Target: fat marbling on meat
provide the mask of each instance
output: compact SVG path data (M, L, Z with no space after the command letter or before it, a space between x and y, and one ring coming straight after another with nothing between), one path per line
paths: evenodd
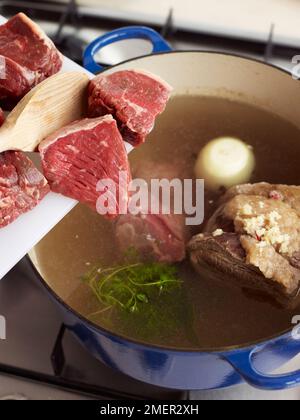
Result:
M125 141L137 146L144 142L147 136L152 130L154 126L156 117L164 111L171 94L172 88L164 81L158 77L147 72L138 70L125 70L106 75L101 74L90 82L88 103L89 107L89 116L94 117L112 114L118 123L119 129Z
M46 195L50 190L49 186L46 180L26 155L21 152L8 151L0 154L0 229L17 219L20 215L25 213L34 208Z
M13 102L24 95L33 87L45 79L58 72L62 66L62 57L51 40L47 36L34 22L23 13L20 13L13 17L6 23L0 26L0 71L3 73L0 78L0 100L11 101Z
M131 180L131 174L126 149L116 123L112 116L108 116L77 121L57 131L44 140L39 146L44 174L49 182L52 191L57 192L86 204L94 210L98 210L97 205L98 199L103 193L107 193L107 189L103 186L103 191L99 185L100 181L111 180L115 185L115 193L111 192L110 200L116 211L109 211L107 216L116 217L119 213L121 206L127 210L129 196L128 187ZM119 183L119 176L121 172L125 178L124 185Z

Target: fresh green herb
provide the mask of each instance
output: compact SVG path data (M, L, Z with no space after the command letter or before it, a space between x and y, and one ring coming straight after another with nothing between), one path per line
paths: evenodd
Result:
M83 277L84 282L88 284L99 301L108 308L116 306L131 313L138 312L147 304L149 304L154 295L160 295L168 292L175 287L179 287L183 283L179 280L176 267L170 265L159 263L137 263L107 268L95 267Z
M158 344L165 343L176 344L180 340L187 345L199 346L198 337L195 330L193 309L182 281L181 265L170 265L159 263L142 263L140 258L134 250L129 250L122 260L122 264L111 268L105 268L99 263L82 278L95 296L95 312L87 315L92 321L111 330L132 338ZM97 301L99 306L97 311Z

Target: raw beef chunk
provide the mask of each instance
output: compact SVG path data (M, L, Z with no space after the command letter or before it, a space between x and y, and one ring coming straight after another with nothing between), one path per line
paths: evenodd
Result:
M186 244L191 237L189 229L185 224L185 216L174 214L171 208L171 214L163 214L162 207L160 203L160 214L152 214L149 207L142 209L142 212L137 215L128 214L120 216L116 225L116 237L121 250L125 251L131 248L135 249L140 255L153 260L170 263L181 261L185 258L186 252ZM159 164L152 162L148 162L134 172L135 178L144 179L149 186L152 179L167 179L171 180L177 178L180 171L179 166L167 164ZM149 195L149 202L150 204L151 195Z
M116 226L116 236L121 250L125 252L131 248L137 251L142 256L161 262L166 262L168 263L182 261L185 257L185 247L186 239L181 235L176 235L174 228L174 224L177 231L178 226L182 226L180 216L146 215L133 215L129 214L120 216Z
M300 280L300 187L261 183L252 185L248 184L231 188L221 199L220 207L209 221L205 229L207 233L201 234L193 238L189 245L189 249L192 262L197 269L201 271L201 264L206 263L225 274L231 274L241 286L246 287L261 289L273 294L279 300L289 299L297 296L299 292Z
M14 100L20 98L36 85L45 79L59 71L62 65L62 57L52 42L40 28L23 13L19 13L8 21L8 22L0 27L0 70L3 73L0 78L0 99L7 101Z
M125 146L114 119L110 116L77 121L64 128L57 131L41 143L39 149L41 154L44 173L53 191L77 200L88 205L93 209L99 211L97 204L99 198L104 193L110 193L110 202L115 209L110 209L108 215L112 217L118 215L122 206L127 212L128 198L128 186L131 179L129 164ZM98 184L107 179L113 181L116 186L115 193L111 190L107 192L107 188ZM119 184L119 175L121 171L125 177L124 184Z
M131 70L133 71L122 71L116 72L110 75L99 75L90 82L89 89L89 116L94 117L112 114L116 119L118 123L119 129L125 141L137 146L145 141L147 135L151 132L154 127L156 117L164 111L172 89L166 82L151 74L141 71Z
M35 207L44 197L50 190L48 183L41 173L37 170L31 161L22 152L5 152L0 155L0 226L1 228L11 223L22 214L27 212Z

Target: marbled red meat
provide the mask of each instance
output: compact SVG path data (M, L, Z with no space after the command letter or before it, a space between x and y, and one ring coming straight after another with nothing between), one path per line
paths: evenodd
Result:
M27 212L35 207L45 196L49 192L50 188L45 178L37 169L26 155L21 152L13 152L11 151L0 154L0 229L16 220L22 214Z
M130 70L125 71L119 71L109 75L99 75L90 82L89 89L89 116L94 117L112 114L118 123L119 129L125 141L137 146L145 141L147 135L151 132L154 127L156 117L164 111L170 96L172 89L168 84L158 77L144 71Z
M161 262L165 262L169 263L182 261L186 255L186 245L191 237L190 228L186 226L184 214L175 214L172 205L170 214L164 214L161 200L158 205L160 209L159 214L151 214L151 208L147 208L137 215L128 214L120 216L116 225L116 236L120 249L125 252L130 248L135 249L142 256ZM180 165L162 164L158 164L154 162L146 162L139 168L134 173L135 178L144 179L150 187L151 179L166 179L170 181L181 177L177 176L182 173L180 169ZM149 204L153 196L151 198L151 191L149 191ZM171 202L173 201L173 197L171 197Z
M182 261L186 256L185 246L187 238L183 236L184 229L180 229L181 233L179 236L174 232L173 227L184 227L181 216L168 216L171 223L166 223L167 216L159 215L142 215L140 214L136 216L129 214L120 216L116 226L116 237L121 251L125 252L130 249L137 251L141 256L161 262L169 263Z
M126 149L116 123L111 115L103 117L77 121L57 131L41 143L39 149L41 154L44 173L53 191L77 200L88 205L94 210L99 210L97 206L98 200L103 193L107 193L106 189L99 189L99 181L110 179L116 184L116 195L111 191L110 199L115 207L115 212L110 210L108 216L115 217L124 207L127 211L128 199L128 188L131 177ZM119 186L119 175L122 171L125 177L124 185Z
M62 56L52 42L38 26L23 13L19 13L2 26L0 26L0 71L4 73L0 79L0 99L8 101L15 100L25 95L29 90L42 81L60 70L62 65Z

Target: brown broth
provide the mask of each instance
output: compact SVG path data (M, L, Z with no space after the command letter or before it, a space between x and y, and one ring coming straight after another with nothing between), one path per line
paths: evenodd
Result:
M293 311L280 308L272 302L254 296L250 296L237 288L229 287L217 279L215 274L205 272L200 276L185 262L179 266L181 278L184 282L182 293L174 292L174 296L161 296L159 304L168 309L171 300L174 307L171 312L165 311L166 316L156 328L149 322L149 315L133 314L125 317L118 311L109 311L92 318L95 323L116 333L141 341L157 345L180 348L201 349L240 345L267 338L291 328L292 317L300 312L300 307ZM190 97L175 97L167 107L167 111L161 116L147 143L129 154L133 169L141 162L150 159L159 162L175 162L179 160L185 164L185 175L193 178L193 169L197 153L211 139L223 135L236 136L253 146L257 162L256 168L251 182L265 181L273 183L300 184L299 158L300 154L300 130L283 119L255 107L218 98ZM42 240L36 248L36 255L38 259L41 273L53 290L73 308L86 317L102 308L88 287L81 282L80 277L94 264L100 261L105 266L111 266L120 259L115 242L112 223L104 219L82 205L78 205L71 213ZM216 197L208 194L206 217L214 210ZM209 200L214 200L213 204L209 204Z

